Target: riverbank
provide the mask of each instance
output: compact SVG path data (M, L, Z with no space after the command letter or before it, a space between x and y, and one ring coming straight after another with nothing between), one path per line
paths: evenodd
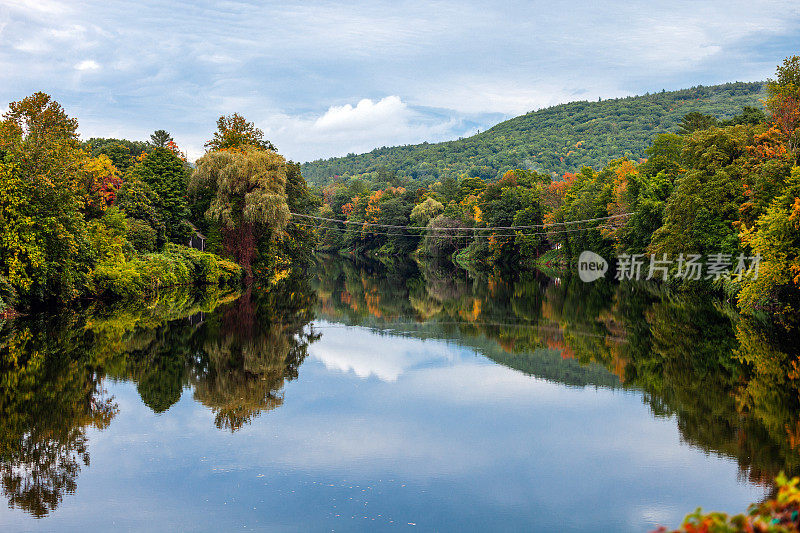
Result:
M164 288L189 285L234 285L240 283L242 276L242 268L237 264L211 253L173 244L167 244L162 252L141 255L124 262L99 264L93 274L93 280L97 295L111 295L117 297L139 297Z
M170 243L160 252L123 256L101 262L89 273L87 281L75 298L60 303L59 308L77 300L96 299L108 301L125 300L145 300L163 291L195 286L214 286L232 288L238 287L242 283L243 271L238 264L208 252ZM21 316L24 308L18 306L19 302L10 290L0 301L0 319L11 319Z

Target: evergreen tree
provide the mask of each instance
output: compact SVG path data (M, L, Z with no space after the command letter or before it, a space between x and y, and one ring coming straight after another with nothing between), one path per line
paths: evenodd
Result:
M169 240L183 243L191 231L186 220L189 215L187 199L188 170L186 165L172 150L165 148L156 148L133 168L128 179L138 179L146 183L156 195L154 206L160 220L164 223Z
M166 130L160 129L154 132L150 137L151 141L150 142L154 147L159 148L166 148L170 142L174 142L174 140L170 134Z

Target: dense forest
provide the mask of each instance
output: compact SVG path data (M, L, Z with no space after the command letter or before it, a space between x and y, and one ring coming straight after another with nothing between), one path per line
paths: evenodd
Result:
M305 229L287 225L290 211L304 213L314 204L296 163L287 162L253 125L237 114L220 117L213 137L206 145L207 153L192 166L168 132L158 129L147 142L95 138L82 143L77 133L78 122L46 94L40 92L11 104L0 122L0 315L66 302L82 297L138 297L173 286L195 284L237 284L242 280L263 285L274 284L310 258L313 236Z
M797 166L800 88L800 59L792 57L778 68L776 78L765 85L739 83L601 102L580 102L538 111L506 122L481 135L451 143L379 150L371 154L407 153L404 164L448 170L426 174L392 168L382 159L370 171L309 190L300 171L314 175L313 164L288 163L256 127L237 114L220 118L205 155L191 165L167 131L157 130L148 142L111 139L78 140L77 122L43 92L10 104L0 127L0 310L22 309L83 296L136 296L165 287L191 283L235 283L242 278L259 286L273 284L309 262L315 243L321 250L380 255L417 255L434 260L450 260L477 273L520 271L548 260L571 261L584 249L604 255L676 257L682 253L715 255L741 267L744 257L761 259L761 276L727 275L671 280L676 289L713 290L737 298L743 311L793 314L798 307L799 262L797 233L800 171ZM529 166L527 156L547 153L555 140L571 150ZM578 171L559 174L564 168L582 166ZM502 159L515 152L522 159ZM764 105L753 106L763 96Z
M624 156L634 160L645 157L645 151L658 134L679 132L681 119L690 112L709 115L723 121L732 118L744 107L762 109L761 99L765 96L763 83L743 83L739 82L707 87L699 86L689 89L593 102L582 101L559 105L526 114L503 122L482 133L454 141L379 148L365 154L313 161L302 165L303 174L311 184L325 185L341 178L358 177L369 180L383 179L386 174L404 177L425 183L440 181L448 175L478 177L487 180L499 178L508 170L525 169L557 176L586 167L600 168L610 161Z
M487 181L468 172L457 178L448 174L443 180L426 185L393 175L386 181L352 178L317 189L322 205L316 217L296 216L292 223L304 228L317 227L322 250L385 256L415 254L428 260L448 260L476 272L517 272L547 261L572 262L586 249L608 258L618 257L637 262L638 273L648 277L647 264L657 257L664 260L662 279L675 289L718 293L737 300L742 311L796 317L800 302L800 143L800 56L787 59L767 85L766 112L747 106L726 120L696 112L686 113L678 125L678 133L658 134L639 160L619 156L599 169L588 167L553 180L549 174L522 169L506 171L500 179ZM687 271L685 260L687 256L716 260L717 270Z

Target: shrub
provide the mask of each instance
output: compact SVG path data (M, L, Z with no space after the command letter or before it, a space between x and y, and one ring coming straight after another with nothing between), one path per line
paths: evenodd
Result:
M126 218L126 238L138 252L145 253L156 251L157 237L157 231L147 223L138 219Z
M747 513L733 516L718 512L703 514L699 508L693 513L687 516L680 528L671 533L679 533L701 532L716 533L733 533L745 531L779 533L797 533L800 529L800 491L797 486L800 481L797 477L788 480L782 472L777 478L778 493L775 499L770 499L760 504L752 504ZM655 530L659 533L667 533L667 529L663 527Z
M94 269L93 278L97 292L111 294L121 297L139 297L169 287L193 284L233 284L241 281L241 268L236 264L209 253L186 247L173 244L168 244L161 253L149 253L121 263L102 263Z
M16 304L16 294L12 285L4 276L0 275L0 315L9 310Z

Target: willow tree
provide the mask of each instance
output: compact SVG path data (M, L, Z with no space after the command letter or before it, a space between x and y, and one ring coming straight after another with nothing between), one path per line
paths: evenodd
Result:
M244 268L248 279L252 278L252 264L257 254L268 254L272 245L282 234L290 216L286 196L287 164L285 159L273 151L260 149L245 145L237 149L214 151L208 153L197 161L197 167L190 180L190 191L193 195L208 198L209 206L205 213L206 218L219 223L222 229L223 245L226 252Z

